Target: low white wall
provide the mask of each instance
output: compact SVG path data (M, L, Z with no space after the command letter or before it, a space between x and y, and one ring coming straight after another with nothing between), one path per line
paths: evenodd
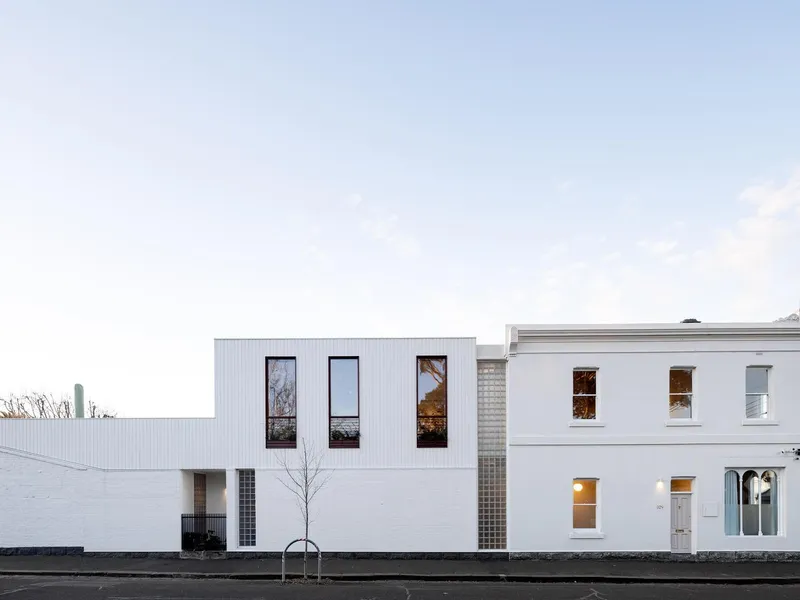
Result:
M343 469L334 471L328 483L314 500L311 511L310 538L318 543L323 552L475 552L477 548L477 526L476 471L472 469L366 469L350 470ZM279 470L258 470L256 475L257 529L257 547L238 550L281 551L290 540L304 536L303 522L294 498L278 480ZM236 540L232 540L228 550L234 550Z
M181 544L181 479L179 471L125 471L103 473L103 485L94 502L86 502L86 537L85 550L101 552L123 551L132 552L179 551Z
M82 546L84 542L84 514L76 508L75 497L79 494L91 494L98 489L101 477L99 472L92 472L52 463L33 460L16 455L0 452L0 547L59 546Z
M83 546L86 551L180 551L181 476L179 471L103 471L0 452L0 547Z
M510 552L626 552L631 551L670 552L670 480L674 477L694 477L693 504L694 548L698 551L800 551L800 512L786 500L800 497L800 463L779 453L787 447L776 445L711 445L694 444L670 446L512 446L509 450L508 543ZM761 472L768 468L783 468L779 484L780 507L783 517L783 536L726 536L724 530L724 473L727 468L751 468ZM572 528L572 478L600 478L600 520L604 539L569 539ZM703 503L715 504L718 517L702 516Z

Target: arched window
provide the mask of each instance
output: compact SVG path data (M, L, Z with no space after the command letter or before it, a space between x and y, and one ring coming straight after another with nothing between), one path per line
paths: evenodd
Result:
M724 526L726 535L749 536L759 536L778 535L780 514L777 471L773 470L762 471L761 475L755 470L730 469L725 474L725 517Z
M759 475L754 471L750 470L745 472L742 481L741 511L742 513L742 535L759 535Z
M761 517L761 531L762 535L778 535L778 478L776 472L769 470L763 473L761 479L761 493L760 497Z
M739 475L736 471L730 470L725 473L725 535L740 535L741 530L740 523L740 510L739 505L740 479Z

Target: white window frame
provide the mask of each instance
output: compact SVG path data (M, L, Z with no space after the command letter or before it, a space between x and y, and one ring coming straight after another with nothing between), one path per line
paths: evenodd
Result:
M683 423L692 424L699 424L696 388L697 384L696 367L687 365L672 365L669 369L667 384L668 394L668 416L667 425L679 425ZM687 394L683 393L679 394L670 392L671 371L691 371L691 392ZM671 396L690 396L689 417L673 417L669 411Z
M725 493L724 476L731 471L738 473L738 508L739 534L724 534L728 538L770 538L785 537L784 520L784 495L783 488L785 484L785 469L781 467L749 467L745 468L725 468L723 476L723 498ZM759 509L758 524L758 535L744 535L743 530L744 526L742 498L743 498L744 475L748 472L756 473L760 488L762 477L766 471L771 471L775 474L778 485L778 495L772 499L777 505L777 533L773 535L764 535L762 531L761 498L759 493L758 505ZM723 501L723 525L725 522L726 508Z
M772 365L747 365L745 371L745 413L743 423L747 425L770 424L774 424L775 422L772 386ZM766 394L751 394L747 392L746 384L747 370L750 369L763 369L767 371L767 387ZM750 396L762 396L766 395L767 405L767 411L765 416L761 417L747 417L747 401Z
M570 517L572 525L569 537L572 539L600 539L606 536L602 533L601 508L601 480L597 477L573 477L570 483L570 492L571 504ZM586 481L590 480L595 482L595 504L575 504L574 499L574 486L576 482ZM595 528L574 528L574 506L595 506Z
M600 419L600 369L597 367L575 367L572 371L572 377L571 382L572 390L571 398L572 426L604 426ZM574 398L577 397L594 397L595 401L595 415L594 419L580 419L574 417ZM595 372L595 394L575 394L574 382L575 373L580 372Z

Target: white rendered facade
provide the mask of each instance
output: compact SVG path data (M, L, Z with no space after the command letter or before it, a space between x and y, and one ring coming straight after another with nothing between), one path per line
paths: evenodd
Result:
M800 512L794 509L800 496L800 466L792 449L800 446L800 329L795 325L734 326L697 324L672 326L508 327L508 455L508 550L513 553L663 553L800 552ZM670 369L691 371L691 415L682 407L670 413ZM578 372L594 371L594 418L573 413L573 402L581 408L582 396L574 397ZM767 372L765 413L748 419L748 380L763 369ZM572 487L597 489L592 498L584 498ZM678 501L685 522L676 527Z
M508 326L503 346L477 346L473 338L225 340L215 341L215 419L0 420L0 549L74 548L89 552L180 552L182 545L182 514L224 515L228 553L275 553L304 532L292 495L280 483L282 457L295 467L300 449L270 445L267 408L269 361L292 360L295 405L292 420L298 447L303 439L323 453L323 468L331 476L312 506L311 538L327 553L471 554L487 551L513 554L800 552L800 512L791 508L800 496L800 466L791 450L800 446L800 328L795 322L770 325ZM420 443L419 397L419 359L446 359L446 444ZM357 426L357 447L332 443L332 360L357 360L357 403L346 421ZM670 414L670 378L681 382ZM725 505L735 503L737 519Z

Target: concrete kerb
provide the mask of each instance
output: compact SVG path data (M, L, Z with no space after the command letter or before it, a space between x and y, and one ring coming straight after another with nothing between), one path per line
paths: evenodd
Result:
M409 581L432 582L482 582L537 583L541 584L552 583L661 584L750 585L800 585L800 576L784 577L712 577L692 576L678 577L656 576L600 575L536 575L514 574L460 574L366 573L332 574L328 573L323 580L329 582ZM124 571L28 570L0 570L0 576L17 576L94 578L98 577L109 578L199 579L280 581L282 574L253 572L235 573L220 573ZM301 573L289 573L286 578L295 581L303 578ZM317 585L313 580L309 580L309 584Z

